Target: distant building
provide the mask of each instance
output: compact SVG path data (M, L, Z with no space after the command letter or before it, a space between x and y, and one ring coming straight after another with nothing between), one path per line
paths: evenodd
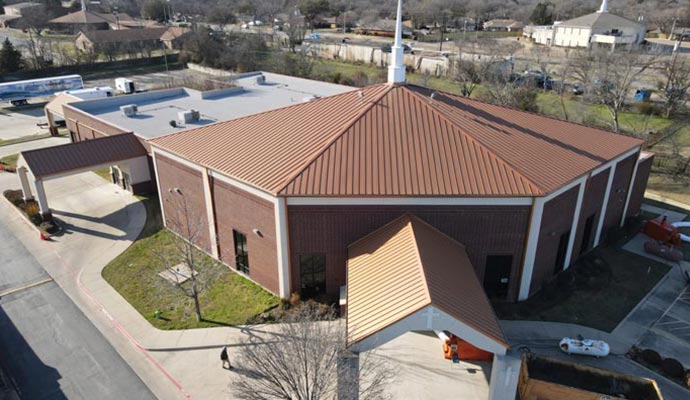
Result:
M82 10L72 13L50 20L49 23L53 24L58 30L76 33L82 31L86 31L114 29L122 29L126 28L135 21L132 17L124 13L100 13L83 9Z
M14 27L21 18L31 9L41 6L41 3L25 2L4 6L4 14L0 16L0 28L10 28Z
M483 23L483 29L487 31L492 31L514 32L523 29L524 24L518 21L511 19L494 19Z
M147 50L160 49L162 45L161 37L168 32L168 28L157 28L127 29L119 30L99 30L80 32L75 39L75 45L81 51L97 53L126 51L126 48L140 50Z
M618 46L623 45L627 46L639 44L644 41L647 25L608 13L608 0L603 0L600 8L597 12L555 24L551 26L532 26L525 28L524 35L529 37L537 43L549 46L556 46L590 48L594 46L605 46L614 49Z
M20 17L25 16L28 10L36 7L40 7L41 5L40 3L30 2L23 2L14 4L10 5L3 6L5 16L15 16Z
M165 45L169 49L180 49L185 38L192 33L191 29L183 27L170 27L161 35L160 39Z
M394 37L395 33L395 20L381 19L372 23L364 24L354 30L356 34L389 37ZM411 37L413 33L412 24L408 21L403 22L402 37Z

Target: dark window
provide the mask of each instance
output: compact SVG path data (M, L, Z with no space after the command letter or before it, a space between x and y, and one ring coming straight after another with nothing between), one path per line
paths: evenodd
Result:
M562 271L564 268L565 259L569 241L570 237L570 230L561 235L558 246L558 250L554 266L553 274L555 275Z
M594 225L594 221L595 215L590 215L587 219L585 223L581 245L580 254L583 254L589 250L590 246L590 242L592 230Z
M77 140L77 138L75 132L70 131L69 134L70 132L70 139L71 143L75 143Z
M484 288L488 297L490 298L505 299L508 293L510 276L512 267L512 255L489 255L487 257L484 275Z
M313 297L325 293L326 285L326 272L325 255L321 254L311 254L307 255L300 255L300 270L301 292L302 296L307 297Z
M235 253L236 269L244 273L249 274L249 267L247 245L247 240L246 235L233 229L233 236L235 247Z

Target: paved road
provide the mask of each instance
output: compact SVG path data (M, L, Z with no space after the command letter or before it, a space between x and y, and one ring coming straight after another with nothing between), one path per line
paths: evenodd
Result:
M22 290L25 285L45 281L50 278L34 258L4 225L0 223L0 294L19 289L19 291L0 297L0 361L2 366L15 381L23 398L30 399L151 399L155 398L144 384L91 323L54 282L50 281Z

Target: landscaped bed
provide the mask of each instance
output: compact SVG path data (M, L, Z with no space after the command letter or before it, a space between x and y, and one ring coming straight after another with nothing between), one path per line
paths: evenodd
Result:
M47 236L54 234L60 231L60 227L53 218L44 219L41 215L39 206L35 200L24 200L23 195L21 190L7 190L2 193L7 199L25 215L27 219L37 227L41 232Z
M165 269L161 262L153 255L154 250L170 244L169 240L171 233L162 227L157 197L142 199L147 209L147 221L144 229L137 240L123 253L106 266L102 272L103 277L114 288L154 326L161 329L183 329L245 324L253 322L264 312L275 307L279 302L278 298L247 279L223 266L219 276L209 288L199 295L203 320L197 323L192 299L187 297L177 288L157 275ZM160 311L159 319L155 317L156 311Z
M669 266L627 251L621 248L632 236L638 232L641 225L641 219L630 224L626 230L610 233L618 239L599 247L590 252L567 271L562 273L542 290L527 301L519 303L494 303L499 318L504 319L538 320L571 323L592 327L610 333L657 283L670 270Z

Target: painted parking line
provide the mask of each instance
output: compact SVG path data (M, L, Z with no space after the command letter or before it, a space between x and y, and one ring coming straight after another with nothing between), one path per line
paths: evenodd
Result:
M0 297L8 296L9 295L23 291L28 289L48 283L53 281L53 279L51 278L46 278L23 286L10 289L0 292Z

